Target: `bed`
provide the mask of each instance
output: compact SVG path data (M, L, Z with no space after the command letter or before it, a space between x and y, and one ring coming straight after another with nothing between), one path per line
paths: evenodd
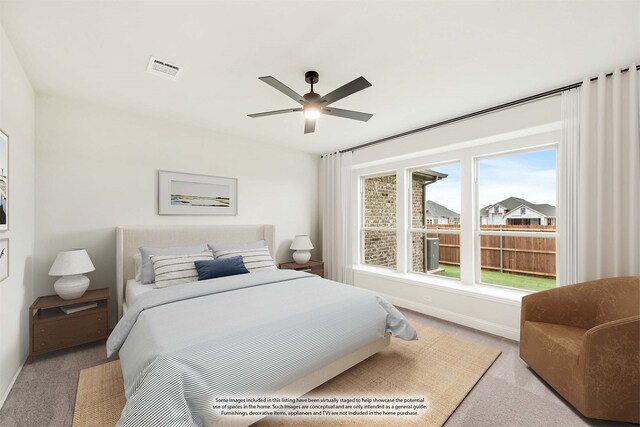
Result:
M258 420L261 416L233 417L223 416L212 409L214 397L255 397L276 396L299 397L387 346L392 334L408 340L417 338L415 330L395 307L371 292L292 270L276 270L219 278L154 290L132 289L135 272L133 257L139 246L161 247L198 244L203 242L236 243L263 240L274 254L274 227L270 225L242 226L130 227L117 229L117 295L119 321L107 342L107 354L119 353L125 386L126 403L119 426L168 425L202 426L209 425L247 426Z

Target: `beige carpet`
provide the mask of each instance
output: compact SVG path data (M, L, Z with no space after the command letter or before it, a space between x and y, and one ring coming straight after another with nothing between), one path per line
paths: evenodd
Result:
M420 340L408 342L392 338L392 344L387 348L312 391L309 395L322 396L373 396L380 397L425 396L427 408L419 417L387 418L336 418L324 421L317 419L264 419L255 425L266 426L284 425L379 426L399 425L406 426L442 426L499 355L500 351L486 346L462 339L435 329L417 325ZM118 420L125 401L119 360L80 371L73 427L113 427Z

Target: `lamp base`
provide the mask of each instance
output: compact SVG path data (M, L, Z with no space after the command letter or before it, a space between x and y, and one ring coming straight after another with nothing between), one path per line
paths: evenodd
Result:
M311 255L310 251L306 250L296 250L293 254L293 258L296 263L299 264L305 264L310 260L311 256Z
M70 300L80 298L85 292L89 286L90 279L81 274L79 275L62 276L55 282L54 287L56 294L65 300Z

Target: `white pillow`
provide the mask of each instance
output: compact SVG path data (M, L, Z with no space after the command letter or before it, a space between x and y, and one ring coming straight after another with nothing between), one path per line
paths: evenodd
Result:
M189 255L151 255L150 258L153 264L155 276L155 288L161 288L171 286L178 284L187 283L198 281L198 273L195 266L195 261L211 260L213 257L211 251Z
M133 257L134 261L135 275L135 281L141 282L142 259L142 255L140 253L136 253Z
M276 270L277 268L273 259L270 255L268 247L264 245L264 247L255 249L235 250L215 250L214 253L216 259L230 258L238 255L242 256L245 267L251 272L267 270Z
M207 245L209 249L213 251L222 250L241 250L256 249L261 248L266 246L265 240L260 240L253 242L231 243L208 243Z
M203 245L176 247L153 248L140 246L139 250L142 256L141 281L144 284L149 284L154 283L155 279L153 264L150 258L151 255L161 255L165 256L174 255L186 255L202 253L208 249L206 245L202 244Z

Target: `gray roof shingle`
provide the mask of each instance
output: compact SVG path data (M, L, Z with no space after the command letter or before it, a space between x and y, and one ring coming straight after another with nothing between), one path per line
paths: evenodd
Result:
M449 209L444 206L430 200L427 200L426 205L426 217L438 217L455 218L459 218L460 214L453 211Z

